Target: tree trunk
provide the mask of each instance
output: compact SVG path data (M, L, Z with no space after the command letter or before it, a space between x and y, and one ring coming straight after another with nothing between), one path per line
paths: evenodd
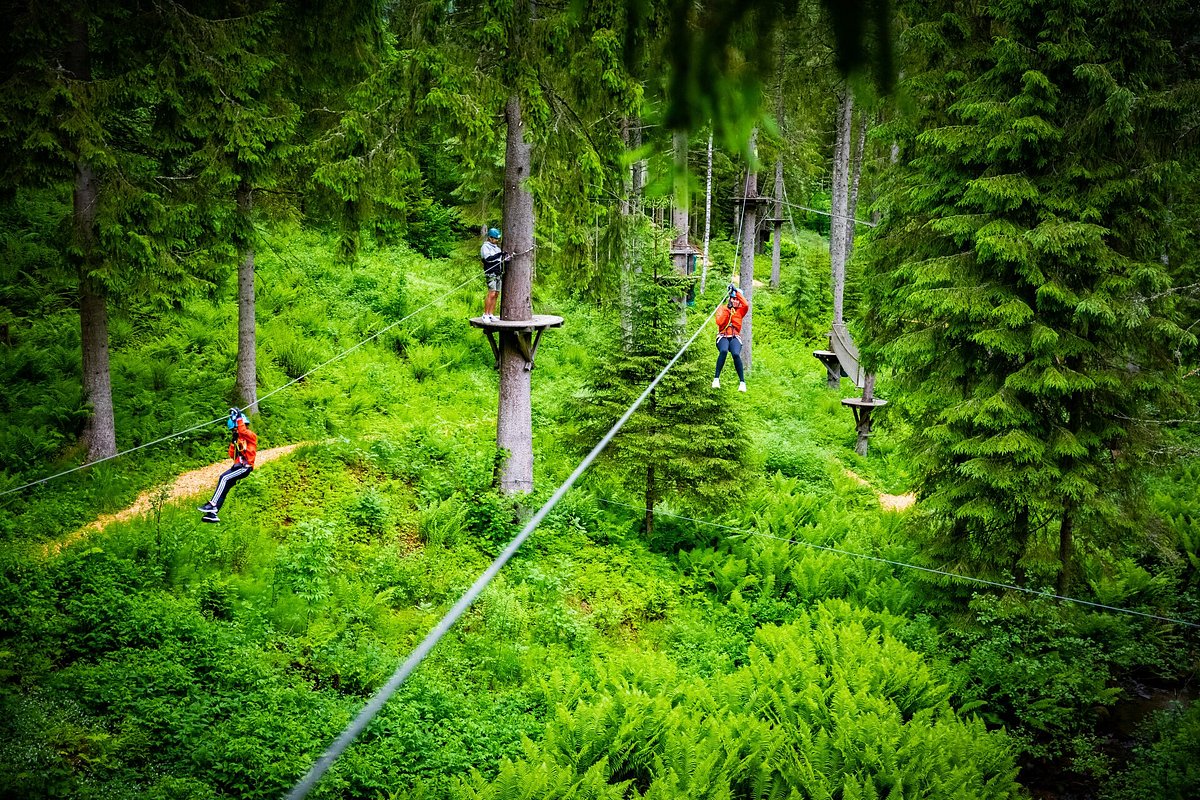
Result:
M622 341L624 350L628 352L632 345L633 328L632 249L629 241L632 228L630 219L634 210L633 201L633 167L622 179L623 192L620 201L621 227L621 243L619 287L619 295ZM621 124L621 138L627 151L631 149L631 133L630 118L624 117Z
M857 429L857 437L855 449L858 455L865 457L869 451L869 439L871 434L873 422L873 408L865 407L859 411L859 423ZM875 375L872 373L867 375L864 381L864 387L862 397L863 401L870 401L874 399L874 391Z
M712 182L712 168L713 134L711 130L708 140L705 206L705 220L702 269L700 287L700 295L704 293L709 262L709 249L711 214Z
M109 361L109 338L107 324L107 294L102 284L91 275L95 265L96 216L99 192L94 171L81 154L77 154L75 183L73 194L73 234L75 247L78 253L77 267L80 308L82 381L85 399L92 411L81 438L86 445L89 462L112 457L117 454ZM73 38L68 50L68 69L77 81L90 82L90 45L87 24L82 18L73 21Z
M503 238L506 248L513 256L506 269L502 285L501 318L508 320L527 320L532 318L531 287L534 258L534 220L533 197L524 184L530 176L532 146L525 139L519 98L514 94L508 100L505 113L507 124L505 168ZM507 495L527 493L533 490L533 468L530 373L516 343L516 333L502 332L501 337L501 355L497 434L497 447L508 454L500 474L500 491Z
M849 185L847 209L845 258L847 262L851 259L857 226L855 222L859 195L859 186L868 128L867 114L860 113L860 125L858 133L857 149L853 156L853 160Z
M848 203L848 181L853 102L848 86L843 85L838 94L837 124L831 193L831 219L830 246L832 287L835 325L843 323L843 302L845 279Z
M757 240L757 214L756 203L749 198L757 198L757 175L753 170L753 161L756 157L757 128L751 131L749 147L751 162L748 167L745 195L747 199L744 203L741 258L739 282L741 290L747 301L753 304L754 259ZM742 359L745 372L749 374L752 362L752 326L753 310L743 320L741 331L742 347Z
M1072 564L1074 547L1073 538L1074 514L1074 503L1069 499L1064 502L1063 516L1060 524L1059 541L1059 550L1060 570L1057 585L1057 591L1059 595L1067 596L1072 582Z
M643 530L647 537L653 534L654 528L654 508L656 501L656 479L654 462L647 462L646 485L646 491L644 499L645 508L644 511Z
M251 213L252 209L251 185L244 181L239 184L236 194L238 212L245 231L241 246L238 274L238 343L236 377L236 389L241 407L247 414L257 414L258 410L256 390L256 335L255 304L255 251Z
M687 275L689 235L689 203L687 182L688 150L687 134L682 131L676 131L673 138L674 156L674 187L672 209L672 225L674 232L674 237L671 245L673 266L678 275Z
M783 201L783 161L781 153L777 158L775 166L774 213L773 229L772 266L770 284L773 289L778 288L780 281L781 248Z

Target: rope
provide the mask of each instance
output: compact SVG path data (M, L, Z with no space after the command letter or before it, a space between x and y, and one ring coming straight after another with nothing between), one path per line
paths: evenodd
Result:
M663 368L633 403L546 502L526 524L485 571L462 596L363 708L287 796L287 800L303 800L337 759L374 718L395 692L478 597L505 564L543 520L646 399L662 379L694 342L717 311L718 303L688 340Z
M114 454L82 464L73 468L0 492L0 498L78 471L184 435L227 419L228 415L222 416ZM443 300L477 278L477 273L435 300L429 302L403 318L389 325L367 338L280 387L258 398L256 402L259 403L311 375L318 370L342 358L395 327Z
M999 588L1022 592L1040 597L1072 603L1124 614L1133 615L1200 629L1200 624L1175 618L1162 616L1027 588L1015 585L912 564L816 544L807 541L773 536L756 531L665 512L653 512L662 515L760 538L802 545L809 548L919 571ZM636 506L604 498L597 498L603 503L621 506L640 511L645 510Z

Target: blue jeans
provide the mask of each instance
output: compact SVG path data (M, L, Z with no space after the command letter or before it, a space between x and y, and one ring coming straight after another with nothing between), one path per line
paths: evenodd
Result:
M740 382L744 382L744 374L743 365L740 355L742 348L742 343L737 337L729 336L719 336L717 340L718 358L716 364L716 370L715 377L719 378L727 355L732 354L735 368Z

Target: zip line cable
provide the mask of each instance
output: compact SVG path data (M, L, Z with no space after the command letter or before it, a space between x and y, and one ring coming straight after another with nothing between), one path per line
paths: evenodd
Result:
M893 560L816 544L798 539L778 537L752 530L665 512L653 513L689 521L698 524L716 527L754 537L801 545L809 548L919 571L999 588L1022 592L1049 599L1057 600L1124 614L1133 615L1200 629L1200 624L1175 618L1162 616L1027 588L1019 586ZM600 502L640 511L645 509L628 504L600 497Z
M790 203L785 200L782 204L792 207L833 218L837 218L850 220L858 224L867 226L872 228L877 227L877 223L869 222L844 215L836 214L797 204ZM784 191L786 197L786 187Z
M390 324L344 351L311 369L300 376L259 398L255 401L260 403L267 398L297 383L326 366L342 358L430 307L439 303L479 277L478 273L472 276L438 298L429 302L402 318Z
M157 439L99 459L85 463L64 471L0 492L0 498L84 469L184 435L227 419L227 414ZM311 375L318 370L340 359L416 315L437 304L478 278L477 273L438 298L429 302L397 321L392 323L374 334L280 387L269 392L255 401L259 403Z
M287 800L303 800L337 759L374 718L395 692L471 605L594 460L607 446L664 377L694 342L720 307L719 302L687 341L569 476L447 613L369 701L287 796Z

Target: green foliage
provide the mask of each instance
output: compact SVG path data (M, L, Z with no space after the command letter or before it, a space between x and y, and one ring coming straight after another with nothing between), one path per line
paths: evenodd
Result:
M1150 797L1179 800L1195 796L1200 789L1200 749L1200 703L1194 702L1187 706L1177 703L1165 710L1154 713L1139 732L1138 739L1128 770L1117 776L1105 787L1100 796L1105 800L1133 800Z
M1001 740L986 732L980 722L959 720L948 708L946 687L937 684L919 658L845 605L831 604L804 615L793 625L760 629L745 666L700 682L679 674L667 660L640 655L635 663L614 662L601 676L597 687L568 688L560 675L548 676L559 696L568 692L541 742L528 742L521 760L504 763L494 780L478 774L456 786L456 798L509 797L519 787L524 797L596 796L607 797L678 797L781 796L800 791L817 796L852 796L863 790L915 797L1008 797L1015 789L1015 770ZM835 667L850 661L859 666L850 672Z
M905 157L887 201L891 210L872 243L868 285L870 346L865 362L894 367L900 410L910 419L918 491L937 528L930 554L1002 575L1012 569L1059 573L1060 592L1070 587L1080 551L1098 551L1138 532L1133 524L1154 428L1130 422L1157 416L1181 404L1179 350L1194 347L1194 335L1183 330L1165 252L1189 252L1172 221L1172 194L1188 172L1172 142L1186 124L1177 112L1186 76L1177 71L1176 6L1170 3L1091 25L1081 9L1036 3L990 7L986 24L931 10L917 18L923 39L914 43L911 85L922 102L913 119L896 128ZM1146 91L1157 99L1142 108L1126 101L1131 91Z
M732 500L741 490L736 474L746 455L733 433L739 428L734 407L708 388L709 377L696 348L688 349L601 455L601 460L614 468L628 486L641 492L647 510L673 493L700 502L704 508ZM577 413L580 418L578 440L590 448L607 430L676 353L682 344L683 320L678 300L691 280L664 276L652 280L648 275L635 287L632 340L624 345L613 331L589 386L575 395ZM645 518L645 533L653 533L653 516Z

